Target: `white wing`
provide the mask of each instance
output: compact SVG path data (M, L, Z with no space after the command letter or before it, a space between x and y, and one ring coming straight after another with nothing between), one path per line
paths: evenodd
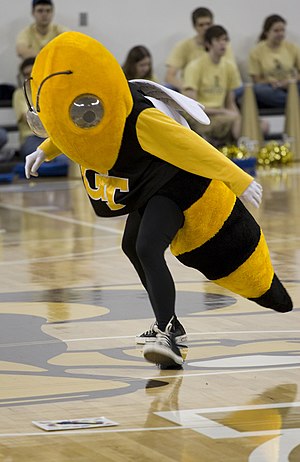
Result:
M186 119L182 116L178 110L163 101L159 100L159 99L144 95L146 96L144 97L151 101L155 108L159 109L162 112L173 119L177 122L186 127L190 128L188 123Z
M180 114L182 112L186 112L197 121L205 125L210 125L210 119L204 111L204 106L192 99L175 91L161 85L157 83L148 80L140 79L133 79L128 82L136 83L145 95L145 96L149 98L158 109L160 109L151 98L158 100L167 105L173 114L173 116L169 114L172 118L175 118L173 110L174 110Z

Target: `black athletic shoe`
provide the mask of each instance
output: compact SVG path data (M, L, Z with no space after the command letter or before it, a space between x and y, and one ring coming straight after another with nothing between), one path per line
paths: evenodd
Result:
M173 317L168 326L171 324L171 328L170 332L174 335L176 344L188 341L187 338L186 332L184 328L177 318ZM150 329L141 334L136 336L136 344L145 344L149 342L155 342L157 334L159 331L156 321L150 327Z
M176 344L174 339L174 335L168 329L169 324L164 332L158 330L155 342L146 344L144 348L143 353L145 359L150 362L158 365L164 368L168 368L181 366L183 363L183 359L180 350Z

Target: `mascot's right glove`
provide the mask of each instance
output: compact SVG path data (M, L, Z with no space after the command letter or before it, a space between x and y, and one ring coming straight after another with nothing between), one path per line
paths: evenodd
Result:
M241 199L253 205L257 208L260 206L262 198L262 194L263 190L262 186L254 180L253 180L246 190L241 194L240 199Z
M30 179L30 175L31 176L37 177L38 175L37 171L41 164L45 161L46 157L44 151L38 148L37 149L37 150L30 154L26 156L25 165L25 175L27 179Z

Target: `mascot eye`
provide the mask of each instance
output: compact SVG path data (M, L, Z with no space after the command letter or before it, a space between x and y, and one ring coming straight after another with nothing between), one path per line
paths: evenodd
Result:
M101 102L97 96L90 94L84 94L86 95L81 95L75 98L71 105L69 110L71 119L78 127L83 128L89 128L97 126L101 121L103 117L104 111L103 106Z

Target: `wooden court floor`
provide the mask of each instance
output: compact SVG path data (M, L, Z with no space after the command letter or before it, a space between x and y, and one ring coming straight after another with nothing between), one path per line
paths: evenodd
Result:
M279 314L238 297L206 280L200 273L182 266L167 252L167 258L177 285L177 314L188 332L188 341L182 351L186 358L183 370L162 370L143 360L142 347L135 345L135 335L149 328L153 318L149 303L134 271L119 247L125 219L100 219L95 217L79 180L57 179L20 180L10 185L0 186L0 462L70 461L81 462L153 462L217 462L300 462L300 170L297 165L289 168L258 172L258 178L265 190L261 210L251 210L263 228L275 268L294 300L294 312ZM111 427L90 428L47 432L33 425L33 421L62 420L103 417L119 424Z

